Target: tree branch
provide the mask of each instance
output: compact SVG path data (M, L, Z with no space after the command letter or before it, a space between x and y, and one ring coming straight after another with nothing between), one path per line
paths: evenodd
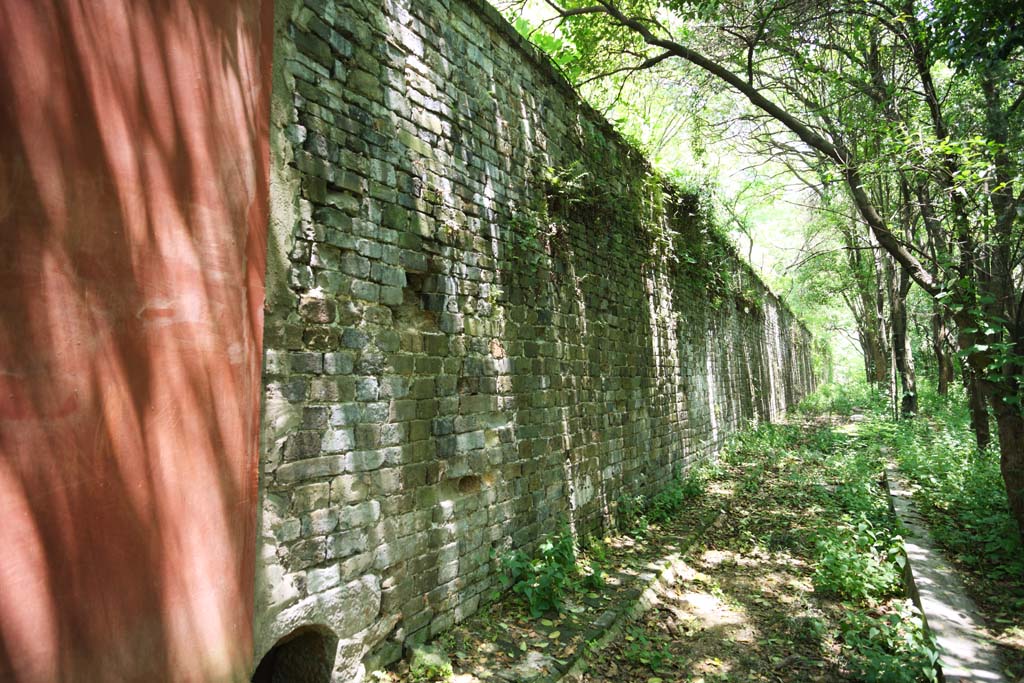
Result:
M929 294L936 295L943 291L937 280L890 230L872 202L865 188L861 172L848 150L840 143L834 144L815 132L812 128L763 94L760 90L729 69L681 43L654 35L643 22L627 16L610 0L598 0L599 5L604 8L606 13L621 25L634 31L649 45L663 49L712 74L746 97L753 105L764 111L784 125L806 144L834 162L841 167L855 205L882 247L909 271L914 280Z

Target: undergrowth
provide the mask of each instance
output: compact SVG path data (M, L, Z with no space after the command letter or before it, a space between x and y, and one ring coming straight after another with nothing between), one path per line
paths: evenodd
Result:
M855 413L868 413L879 414L884 412L887 402L885 395L864 382L851 384L840 384L832 383L823 385L799 404L797 411L802 414L815 416L830 415L849 416Z
M581 573L577 560L577 552L573 538L566 526L556 534L544 538L539 545L536 554L532 557L521 551L514 551L502 557L501 562L504 572L501 576L502 584L524 599L532 615L536 618L549 611L560 611L566 593L572 590Z
M919 395L920 412L915 418L898 421L881 418L865 420L860 430L882 459L894 461L915 487L914 498L917 509L927 520L932 536L943 550L964 572L965 583L982 610L990 630L999 640L1011 679L1024 675L1024 552L1008 504L995 447L979 452L972 432L964 394L955 390L948 396L939 396L931 386L924 385Z
M922 416L912 422L894 423L887 415L885 401L871 388L826 386L799 406L805 424L766 425L734 435L720 458L731 470L737 495L758 497L768 475L794 477L795 491L821 509L820 518L804 530L773 530L765 539L787 540L806 550L814 591L838 607L830 636L841 645L849 674L857 680L882 683L916 683L935 680L936 649L915 606L903 597L904 551L897 521L891 516L881 481L888 457L896 453L906 471L928 490L923 499L935 510L956 512L953 520L936 532L944 542L961 544L965 563L976 553L997 576L1021 575L1019 552L1008 540L1016 537L1006 531L1010 522L999 487L998 469L964 446L970 432L953 416L933 411L941 407L922 399ZM565 525L561 531L543 539L532 556L517 550L501 558L504 585L523 600L533 618L562 610L571 593L599 590L603 582L604 544L592 541L580 548ZM709 482L723 471L707 466L674 477L657 495L621 497L616 503L618 531L638 539L656 539L659 528L690 503L699 501ZM639 632L629 634L623 655L656 671L674 666L669 649ZM793 469L794 458L805 464Z
M898 683L922 680L937 681L936 670L937 650L926 631L920 614L910 600L894 601L887 612L873 613L857 610L851 610L843 620L841 626L844 643L855 655L851 662L856 679L868 683Z
M563 524L559 532L543 537L532 556L518 549L500 557L502 586L522 597L532 617L537 618L548 612L562 612L566 596L575 591L592 592L602 589L605 582L605 546L597 539L588 539L584 548L578 548L567 524ZM666 487L651 497L640 495L623 497L618 500L618 523L620 531L641 538L648 533L651 526L667 522L689 501L701 496L706 485L709 469L704 467L694 467L684 476L678 469Z
M881 482L885 463L876 440L877 426L888 423L884 400L868 387L857 386L850 390L828 385L801 404L800 411L809 417L862 415L857 422L841 427L823 426L809 435L806 456L820 460L821 487L832 513L821 520L816 531L813 583L816 591L840 600L845 613L840 625L840 638L856 679L872 683L907 683L936 680L937 651L915 606L908 600L902 599L905 556L897 521L892 517Z
M985 612L989 626L1013 643L1024 640L1024 551L1009 509L996 449L977 450L963 391L954 388L947 397L938 395L933 386L926 383L919 390L919 414L912 419L894 420L887 413L884 397L862 383L849 388L826 386L803 404L802 411L814 415L858 415L855 440L862 455L848 460L848 467L835 484L835 494L849 511L834 529L822 528L819 548L823 554L816 575L820 587L863 604L893 586L902 560L885 529L880 529L869 493L877 488L875 480L886 463L895 463L915 486L914 498L917 507L927 520L932 535L950 558L966 571L967 585ZM920 640L912 632L892 635L892 623L907 621L891 614L874 620L877 638L903 648L919 649ZM874 661L883 662L882 654L873 652L852 634L864 624L852 615L845 641L865 650ZM1018 650L1009 655L1011 671L1024 672L1024 660ZM868 476L857 476L861 466L875 471ZM872 677L861 671L864 680L891 680ZM857 464L858 458L866 458L866 464Z
M966 566L973 567L987 582L1006 622L1020 625L1024 607L1024 566L1003 493L996 455L974 450L967 418L956 402L922 391L920 413L914 420L894 421L878 393L862 385L848 388L826 386L798 407L802 419L783 424L767 424L732 436L717 465L676 474L657 495L622 497L615 504L618 537L575 539L568 526L540 540L531 554L516 550L500 558L504 585L514 596L494 631L517 634L505 656L516 656L530 647L547 648L564 642L565 633L536 631L532 621L551 628L571 623L581 610L604 609L604 592L620 585L622 562L636 548L657 552L662 534L677 534L679 521L715 512L717 522L705 529L706 548L719 558L706 570L722 584L697 581L693 589L758 622L764 633L752 656L745 642L731 650L724 643L711 643L722 667L763 665L761 648L787 644L795 653L770 662L789 667L784 680L811 680L800 676L816 670L846 680L874 683L919 683L936 681L936 648L916 607L904 597L903 574L905 559L899 525L890 512L883 484L884 470L894 459L919 486L918 503L931 521L936 537ZM599 661L623 667L622 672L644 672L641 680L668 681L696 665L687 648L701 637L686 617L667 624L664 609L643 624L628 627ZM771 572L797 580L751 593L746 570L759 564L782 567ZM606 587L605 570L614 574Z
M1024 613L1024 552L1008 505L996 449L977 452L964 401L961 396L942 397L926 386L920 395L921 415L916 419L876 426L875 433L889 446L900 467L919 487L914 497L923 513L927 516L934 536L958 561L988 581L1000 584L1000 592L1010 589L999 598L1010 608Z
M644 495L626 496L620 497L617 502L618 530L636 536L643 536L651 524L661 524L670 520L683 506L687 501L693 500L701 496L714 469L712 465L703 463L692 467L684 474L679 469L675 470L672 478L662 490L650 497Z

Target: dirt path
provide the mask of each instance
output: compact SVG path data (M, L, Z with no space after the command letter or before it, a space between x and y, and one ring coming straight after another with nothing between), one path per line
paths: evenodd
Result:
M701 544L684 557L688 568L677 585L658 590L659 605L626 631L625 636L594 657L584 680L590 683L680 681L704 682L721 681L848 681L840 648L831 635L839 615L836 603L814 593L808 559L813 547L813 531L824 509L816 501L824 488L808 481L807 464L791 457L781 457L766 466L726 465L715 479L715 495L729 502L728 512L706 534Z

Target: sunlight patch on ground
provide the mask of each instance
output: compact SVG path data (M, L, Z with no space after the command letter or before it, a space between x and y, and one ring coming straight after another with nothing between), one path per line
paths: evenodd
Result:
M713 595L701 592L686 592L679 595L677 613L694 617L699 620L702 629L707 629L725 627L735 627L730 634L734 640L742 642L753 642L755 638L755 633L744 614L726 605L723 600Z

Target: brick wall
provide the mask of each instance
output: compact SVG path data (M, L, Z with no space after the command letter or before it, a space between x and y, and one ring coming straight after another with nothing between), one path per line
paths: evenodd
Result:
M810 335L732 252L706 234L706 220L692 198L667 195L640 159L483 0L296 0L278 3L272 122L272 215L266 304L261 531L256 613L257 658L299 626L316 626L338 641L334 670L337 680L359 679L364 656L378 663L399 656L403 643L424 640L474 612L498 584L490 552L528 545L566 520L580 533L608 525L621 495L654 492L672 473L714 453L727 434L751 420L771 420L811 389Z

